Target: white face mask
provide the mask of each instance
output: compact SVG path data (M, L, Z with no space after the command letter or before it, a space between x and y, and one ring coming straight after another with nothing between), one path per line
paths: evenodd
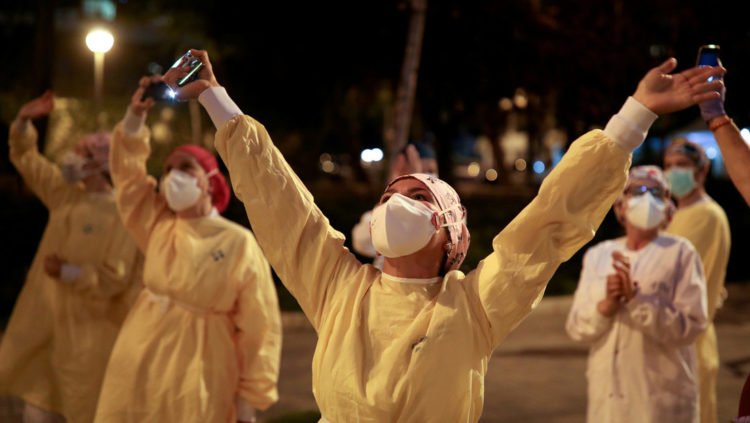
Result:
M387 258L395 258L410 255L424 248L429 242L434 234L438 232L440 228L462 224L460 222L440 224L440 217L452 209L437 212L420 202L397 193L392 195L386 203L380 205L373 210L370 225L373 245L378 252Z
M62 173L64 179L69 183L73 184L87 177L87 176L107 170L107 165L97 166L90 169L84 169L89 160L77 154L73 151L66 153L60 161L60 170Z
M654 197L649 191L644 194L632 197L627 201L625 214L627 219L632 225L644 230L650 230L659 226L664 220L666 216L665 213L666 206L662 200Z
M198 186L198 182L197 178L177 169L173 169L163 179L160 186L160 191L164 196L171 210L177 212L185 210L196 204L200 197L202 191Z
M75 183L91 175L101 171L102 167L97 167L90 169L84 169L84 166L87 164L88 160L72 151L64 155L60 163L60 167L63 178L70 183Z

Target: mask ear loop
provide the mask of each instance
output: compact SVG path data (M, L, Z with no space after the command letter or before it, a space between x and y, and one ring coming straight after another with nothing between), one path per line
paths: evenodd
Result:
M206 175L208 182L208 192L209 196L213 195L212 190L213 192L213 185L211 182L211 177L217 174L219 174L219 170L218 168L214 168L214 169L206 173Z
M436 231L443 227L447 227L456 226L462 224L462 218L455 222L445 223L439 224L440 217L445 215L452 211L453 209L457 208L461 209L463 215L464 210L460 204L457 204L447 209L439 212L433 212L432 223L436 230ZM445 218L442 219L445 221Z

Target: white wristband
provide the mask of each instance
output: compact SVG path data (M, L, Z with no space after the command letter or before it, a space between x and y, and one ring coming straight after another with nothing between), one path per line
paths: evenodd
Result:
M13 122L12 121L11 127L14 131L18 131L22 133L29 131L32 126L31 120L27 119L22 119L17 117Z
M129 106L122 121L122 126L124 131L130 135L135 135L139 133L144 123L146 118L145 113L142 117L137 115L131 111Z
M631 152L637 148L644 141L650 127L659 116L654 113L645 106L632 97L628 98L618 113L611 118L604 130L604 133L611 138L626 151Z
M229 96L224 86L206 88L199 96L198 100L206 110L210 117L216 128L219 129L234 116L243 114L240 109Z

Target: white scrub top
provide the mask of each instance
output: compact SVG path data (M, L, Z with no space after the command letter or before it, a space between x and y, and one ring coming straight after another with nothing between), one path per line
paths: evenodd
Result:
M707 325L707 305L704 272L698 254L690 243L684 238L661 234L648 245L636 251L626 249L624 237L603 242L589 249L585 255L582 274L566 324L567 333L574 339L591 345L587 370L588 388L587 422L698 422L697 362L694 341ZM639 292L610 319L597 312L597 303L605 298L607 275L614 273L612 255L613 251L621 251L631 259L631 280L638 282Z

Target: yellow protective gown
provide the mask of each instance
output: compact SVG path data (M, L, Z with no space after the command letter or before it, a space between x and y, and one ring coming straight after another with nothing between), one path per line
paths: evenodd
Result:
M344 236L331 227L310 194L274 146L265 128L249 116L235 116L219 128L215 142L219 153L228 167L235 193L243 201L258 238L275 270L300 304L319 336L313 360L313 391L324 422L477 422L482 412L484 377L493 349L533 309L558 265L593 237L593 233L623 188L631 155L597 129L576 140L558 166L547 176L536 198L493 240L494 251L467 275L452 270L437 284L411 283L384 275L371 265L363 265L344 246Z
M35 193L49 210L49 221L0 346L0 392L17 396L34 405L64 415L69 423L90 423L93 419L97 400L108 358L122 323L138 291L142 260L137 248L120 220L113 193L88 193L79 185L68 184L63 179L59 168L40 154L37 148L37 133L31 124L13 124L10 134L10 158L30 189ZM67 283L48 276L43 269L44 257L55 253L68 263L79 266L83 272L73 283Z
M686 207L677 210L666 232L687 238L698 251L705 271L707 288L709 325L696 341L700 387L700 423L717 423L716 392L716 383L720 363L717 338L713 322L716 311L723 300L724 284L730 250L731 236L727 217L721 206L708 196L705 199Z
M145 254L144 275L145 288L127 318L111 356L100 398L95 421L104 423L123 422L233 422L237 420L236 397L256 409L264 410L277 400L277 384L281 346L281 327L278 303L269 265L249 230L219 216L190 219L177 218L156 190L157 181L146 173L146 161L150 154L148 129L143 126L137 135L127 134L119 124L114 133L110 159L113 180L118 190L118 204L123 221Z

